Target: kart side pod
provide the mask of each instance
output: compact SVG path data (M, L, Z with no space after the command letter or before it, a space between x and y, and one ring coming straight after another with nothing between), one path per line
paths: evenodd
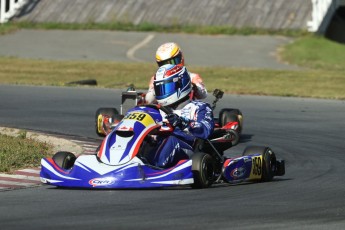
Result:
M274 176L281 176L285 174L285 164L284 160L277 160L274 152L269 147L257 146L250 146L245 149L241 157L234 158L228 159L224 162L223 169L223 176L227 182L232 183L244 181L258 181L267 182L272 180Z

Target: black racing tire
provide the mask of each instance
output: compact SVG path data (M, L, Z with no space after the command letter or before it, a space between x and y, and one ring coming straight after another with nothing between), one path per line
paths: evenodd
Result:
M87 80L83 80L75 81L67 83L69 85L97 85L97 80L93 79L85 79Z
M112 117L113 121L120 120L124 117L123 116L119 114L119 113L116 108L100 108L96 111L95 116L95 129L98 136L102 137L106 136L104 135L106 134L99 132L98 121L98 117L100 114L107 115L111 117Z
M239 124L239 129L235 131L236 130L231 130L234 139L235 140L231 141L233 147L234 146L238 144L240 139L240 135L242 128L241 124L242 118L242 114L240 110L236 109L229 108L225 108L221 110L219 114L219 124L221 128L229 122L238 122Z
M210 154L202 152L196 152L192 157L192 169L194 181L194 184L192 184L192 188L197 189L207 188L211 186L213 183L215 179L215 161Z
M60 151L56 153L55 153L53 157L54 162L61 168L64 169L68 170L72 168L76 159L76 157L73 153L65 151Z
M264 182L272 181L276 171L277 163L276 157L274 152L273 152L271 148L262 146L248 146L244 151L242 155L245 156L255 154L261 154L263 159L262 166L262 174L261 181Z
M243 132L242 131L243 125L243 116L242 112L238 109L228 108L223 108L225 109L221 109L219 113L219 124L221 128L229 122L235 122L235 121L239 122L239 133Z

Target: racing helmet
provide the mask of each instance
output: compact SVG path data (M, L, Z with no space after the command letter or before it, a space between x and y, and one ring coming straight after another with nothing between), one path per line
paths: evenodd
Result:
M169 43L165 43L163 44L157 49L156 54L156 61L159 67L166 64L170 64L177 65L179 64L184 65L184 58L182 52L182 51L179 46L176 43L170 42Z
M165 106L176 105L179 101L184 101L187 96L188 98L192 88L191 79L188 71L185 66L179 65L165 64L158 69L155 75L153 85L154 83L154 89L157 102L161 105Z

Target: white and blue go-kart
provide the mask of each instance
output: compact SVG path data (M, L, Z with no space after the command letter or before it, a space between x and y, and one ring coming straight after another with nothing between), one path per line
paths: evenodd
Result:
M284 161L276 159L274 152L268 147L248 147L241 156L227 159L222 154L223 149L217 150L217 141L223 140L215 135L210 139L197 141L194 154L191 159L182 160L172 167L168 168L158 168L148 163L143 156L149 154L147 137L153 135L169 135L174 129L168 124L163 123L164 115L170 112L167 108L156 105L144 105L131 108L120 122L104 139L98 151L94 154L76 156L69 152L58 152L51 158L45 158L41 160L41 167L40 178L43 183L60 187L105 189L132 188L147 188L189 185L193 188L205 188L210 186L214 183L225 182L232 183L246 181L270 181L275 176L284 175L285 171Z

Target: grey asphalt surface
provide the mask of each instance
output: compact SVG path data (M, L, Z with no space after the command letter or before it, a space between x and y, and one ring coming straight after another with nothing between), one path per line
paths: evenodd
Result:
M336 229L345 229L345 217L344 148L345 124L343 120L345 112L345 102L336 100L320 100L295 98L225 95L218 105L215 114L222 108L227 107L240 108L244 115L244 128L240 143L225 154L229 156L239 155L247 145L268 145L275 151L278 158L286 159L286 175L268 183L233 185L217 185L209 189L193 190L189 188L153 190L103 190L99 191L58 189L47 186L4 192L0 193L0 229L167 229ZM121 90L65 87L44 87L0 85L0 122L2 126L15 127L96 138L94 127L94 113L98 107L119 107ZM12 47L13 56L19 56L23 49L33 49L23 54L38 54L42 52L53 57L79 59L93 45L94 52L102 56L97 42L89 40L88 47L78 43L76 35L62 39L60 35L65 33L58 31L47 31L46 35L23 37L25 33L39 33L31 31L21 31L12 35L0 36L0 56L7 48L10 43L18 45ZM162 40L158 41L156 35L150 42L138 49L133 49L148 37L146 33L139 38L130 33L128 38L123 37L122 44L128 41L128 46L118 45L114 52L104 51L105 60L111 60L117 56L124 61L138 61L141 57L146 61L150 61L149 57ZM239 63L244 66L249 65L246 58L251 59L250 55L243 57L240 50L249 50L259 57L265 53L267 60L264 64L272 68L276 65L291 68L276 62L269 53L277 47L270 44L269 52L259 52L250 46L265 47L257 42L239 39L236 49ZM179 42L189 56L189 44L206 44L201 41L207 40L220 50L206 52L217 54L209 59L209 63L218 57L223 61L231 58L216 45L221 43L217 36L200 37L200 41L195 36L175 35L188 37ZM12 36L17 37L18 41L26 40L28 45L20 46L12 38L10 42L4 40ZM199 56L189 62L201 65L205 59ZM55 43L42 38L53 32L57 34L50 39L55 39ZM80 46L75 57L70 49L77 47L72 45L73 41ZM101 39L106 33L101 32L93 38ZM83 36L79 39L86 42L89 38ZM92 52L84 57L91 60ZM55 49L55 55L46 50ZM37 43L35 50L31 43ZM59 46L54 44L63 44L65 48ZM270 38L277 41L281 38ZM122 39L113 39L118 42Z
M345 229L345 219L344 147L345 125L343 119L345 112L345 101L294 98L226 95L219 103L215 114L217 115L220 108L229 107L240 108L244 115L244 128L240 143L225 154L229 156L240 155L247 145L268 145L275 151L278 158L286 159L286 175L268 183L233 185L216 185L210 189L194 190L189 188L154 190L117 190L103 191L58 189L48 186L4 192L0 192L0 217L1 229L164 229L307 229ZM0 85L0 117L1 125L96 138L94 127L94 113L98 107L118 105L121 90L107 90L92 88L17 86Z
M73 31L51 30L46 31L38 30L21 30L17 32L0 36L0 56L8 56L26 58L58 60L102 60L126 62L140 61L152 63L155 62L155 52L159 45L165 42L173 41L178 43L184 52L186 61L186 65L205 66L220 66L254 68L285 69L295 70L299 68L281 63L277 59L276 55L278 48L292 41L292 39L279 36L229 36L221 35L207 36L180 34L167 34L143 32L99 31Z

